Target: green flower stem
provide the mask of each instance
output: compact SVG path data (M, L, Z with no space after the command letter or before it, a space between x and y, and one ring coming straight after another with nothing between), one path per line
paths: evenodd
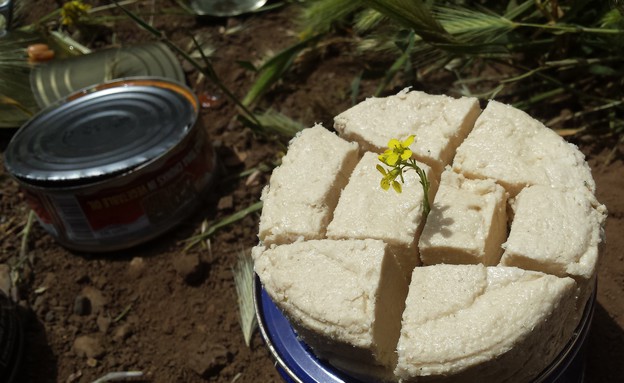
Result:
M428 215L430 211L430 206L429 199L428 195L430 187L430 183L424 170L420 167L419 167L414 159L410 159L406 162L401 164L400 171L401 169L401 180L403 183L403 171L407 168L411 168L416 171L419 177L421 186L422 186L424 194L423 201L423 213L425 220Z

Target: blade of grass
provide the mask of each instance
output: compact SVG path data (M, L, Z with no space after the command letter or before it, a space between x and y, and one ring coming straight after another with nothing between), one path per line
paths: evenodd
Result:
M257 322L253 297L254 297L253 285L254 273L253 259L242 250L238 255L238 260L236 265L232 270L237 296L237 300L239 308L239 319L246 346L250 348L251 338L254 331L257 326Z
M246 106L251 106L277 81L283 77L284 73L288 71L296 58L302 50L318 41L321 35L317 34L304 39L299 42L275 55L259 68L259 76L243 99L242 104Z
M305 126L299 122L279 112L270 109L260 114L255 114L256 118L261 124L261 133L266 135L266 133L275 133L281 136L289 139L295 136L299 132L305 128Z
M131 378L142 377L144 376L143 372L139 371L124 371L122 372L110 372L94 381L92 383L103 383L107 382L114 381L126 380Z
M414 33L410 32L407 45L402 55L393 63L389 69L381 82L378 86L374 94L375 96L379 96L385 90L388 85L400 70L406 67L410 60L411 54L414 44Z
M263 203L262 201L258 201L244 209L237 212L213 224L207 228L205 232L187 239L188 245L184 248L187 250L196 245L213 234L220 229L231 224L240 220L250 214L258 211L262 209Z

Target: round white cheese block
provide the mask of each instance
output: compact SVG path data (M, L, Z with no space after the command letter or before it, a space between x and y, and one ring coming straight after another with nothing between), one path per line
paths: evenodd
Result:
M594 197L595 185L582 153L538 121L508 105L491 100L481 113L477 99L437 96L406 90L394 96L368 99L335 117L337 135L317 124L293 139L280 167L276 168L262 196L265 205L260 219L259 244L253 251L256 272L268 294L289 320L296 332L319 358L364 381L441 382L530 382L554 360L573 334L594 284L607 211ZM423 193L415 173L405 173L402 195L381 189L377 157L391 138L402 140L415 134L411 149L433 184L428 198L432 209L427 218L422 211Z

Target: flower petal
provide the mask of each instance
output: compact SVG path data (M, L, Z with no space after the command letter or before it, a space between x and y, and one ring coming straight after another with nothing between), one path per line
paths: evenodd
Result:
M378 164L377 166L376 164L376 169L384 176L388 175L387 174L387 172L385 168Z
M393 189L398 193L401 193L402 191L402 187L400 183L396 181L393 181L392 184Z
M399 159L399 155L396 153L391 153L393 154L389 154L386 160L386 163L390 166L395 166Z
M401 142L399 140L395 139L391 139L388 143L388 147L393 149L396 148L400 148L401 146Z
M415 136L413 135L411 135L405 139L402 143L401 145L405 148L407 148L414 142Z
M411 158L412 154L413 154L411 150L407 149L402 152L401 157L402 160L407 160Z
M387 178L384 177L380 182L380 185L383 190L388 190L390 186L390 184Z

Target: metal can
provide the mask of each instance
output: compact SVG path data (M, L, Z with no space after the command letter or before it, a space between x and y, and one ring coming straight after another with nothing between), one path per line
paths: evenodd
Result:
M5 153L5 165L9 173L18 181L41 225L64 246L81 251L102 252L126 248L149 240L170 229L187 217L199 203L202 194L211 183L215 167L215 156L203 127L198 121L200 104L194 93L186 86L174 81L161 78L144 77L121 79L93 86L74 93L43 110L21 127L10 142Z

